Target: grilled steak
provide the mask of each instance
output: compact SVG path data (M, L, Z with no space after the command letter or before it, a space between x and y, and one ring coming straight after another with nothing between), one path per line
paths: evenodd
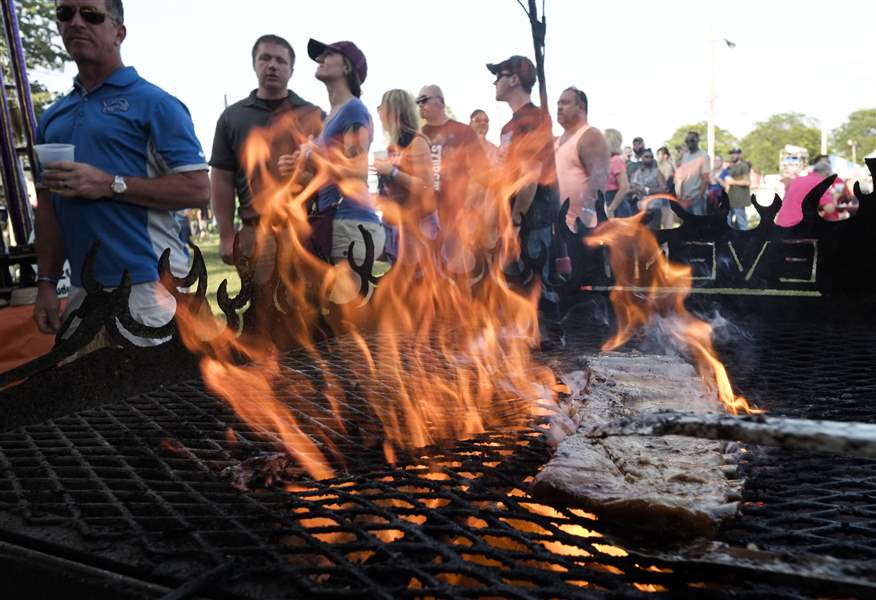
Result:
M605 354L590 359L588 369L561 376L572 394L553 423L551 437L558 442L557 452L535 479L534 493L590 509L603 518L618 522L625 527L659 532L677 537L692 537L713 535L721 521L736 515L743 482L736 478L737 456L726 443L672 436L655 437L623 436L594 439L585 434L590 427L615 419L663 409L697 412L722 412L717 396L707 391L693 367L679 358L636 354Z

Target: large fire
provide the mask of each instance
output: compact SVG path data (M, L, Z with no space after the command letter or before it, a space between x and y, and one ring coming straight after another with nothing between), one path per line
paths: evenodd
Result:
M349 461L328 438L315 439L304 432L293 411L296 394L314 390L314 383L295 370L283 368L279 357L290 347L304 348L323 372L324 386L318 391L335 416L334 430L344 432L349 380L380 381L382 392L359 390L380 426L379 443L389 463L396 463L398 452L463 439L488 430L524 427L554 389L554 375L534 363L530 352L538 343L538 284L525 293L511 288L502 268L520 251L517 232L512 225L510 198L530 181L522 174L495 168L487 186L475 184L453 192L461 205L453 208L461 215L445 224L437 242L428 238L419 227L425 207L434 207L434 198L427 195L405 206L377 197L374 204L399 231L398 260L376 285L363 285L363 277L371 280L380 263L354 266L345 261L332 265L312 255L305 247L311 228L307 218L309 200L326 182L337 182L344 194L368 197L364 179L350 176L352 159L340 154L312 155L313 178L304 184L274 176L268 164L274 137L299 129L288 119L249 137L243 161L251 177L257 177L262 188L253 201L262 217L256 231L253 259L256 271L267 263L271 272L254 277L278 282L266 305L256 306L257 325L240 336L229 328L205 342L203 315L179 315L181 336L186 345L203 356L201 367L206 381L256 431L276 440L314 479L334 476L332 465ZM707 385L712 385L730 413L753 411L744 398L735 396L725 371L711 346L711 327L689 315L683 303L690 286L690 269L666 262L652 234L635 217L605 223L587 243L611 246L611 262L618 287L611 293L620 330L605 346L606 351L620 346L654 317L672 318L674 334L685 343ZM344 374L335 373L317 347L327 334L353 341L343 346ZM636 256L653 258L651 267L641 270Z
M585 242L591 246L606 246L609 251L609 260L613 273L615 285L610 295L617 322L617 333L602 346L604 351L613 350L625 344L642 329L658 321L694 363L707 388L714 392L730 414L761 412L751 406L745 398L735 394L725 368L718 358L712 343L713 328L707 323L693 316L686 308L685 301L692 288L691 270L689 266L672 263L666 257L652 232L642 223L648 213L642 212L632 217L612 220L601 225Z
M311 231L307 218L308 199L327 181L337 182L345 194L362 194L367 183L360 178L344 176L352 160L340 154L312 154L315 176L305 186L273 176L268 166L273 137L296 129L294 122L286 121L250 136L244 153L247 170L261 182L261 191L253 201L262 218L256 232L254 264L266 262L257 254L276 251L276 287L267 312L286 306L284 318L264 321L241 337L231 330L204 342L202 315L181 315L181 337L188 347L202 355L202 371L211 390L223 397L254 430L279 441L310 475L319 480L333 475L331 464L348 460L326 439L312 439L303 430L288 403L297 391L314 387L303 375L281 366L281 351L293 347L308 349L314 362L324 367L326 386L320 392L337 417L335 430L344 431L343 409L351 380L380 381L383 393L360 389L381 428L383 450L388 462L395 463L397 452L465 438L491 429L514 429L525 425L554 383L553 374L532 362L531 349L538 344L538 285L527 292L513 290L501 269L517 251L517 236L511 222L509 198L525 183L518 175L493 173L489 190L477 185L460 192L471 212L444 227L438 243L427 238L419 227L423 202L400 205L383 198L373 200L385 219L399 228L399 260L363 298L360 294L362 278L370 275L344 262L332 265L316 258L303 247ZM319 352L318 343L327 332L354 342L345 344L341 361L353 372L339 377Z

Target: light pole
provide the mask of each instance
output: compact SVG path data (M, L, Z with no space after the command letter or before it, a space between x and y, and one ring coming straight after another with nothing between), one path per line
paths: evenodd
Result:
M857 144L856 142L852 140L848 140L847 143L851 148L852 152L852 162L853 164L857 164L856 156Z
M710 160L714 160L715 152L715 113L716 91L716 59L715 44L719 42L725 44L728 49L736 48L736 44L728 39L722 38L715 39L713 28L710 38L710 76L709 99L709 105L707 127L707 150Z
M828 155L828 131L825 125L826 121L822 119L820 123L821 127L821 139L820 154L824 155Z

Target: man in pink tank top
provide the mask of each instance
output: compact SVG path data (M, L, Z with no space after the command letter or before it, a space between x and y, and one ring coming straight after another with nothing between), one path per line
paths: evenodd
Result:
M567 224L574 232L578 218L588 227L594 227L597 222L595 207L598 191L605 189L609 173L610 151L602 132L588 124L588 99L583 91L570 87L563 92L558 101L557 119L565 132L555 140L555 158L561 203L570 200L570 209L567 216Z

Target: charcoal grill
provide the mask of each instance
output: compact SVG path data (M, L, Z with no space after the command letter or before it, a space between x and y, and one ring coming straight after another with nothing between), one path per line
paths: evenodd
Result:
M876 461L751 448L744 468L749 481L741 517L722 528L719 539L741 548L752 544L774 554L835 556L851 583L836 583L827 578L779 574L747 566L669 559L654 558L654 540L617 540L617 531L583 511L529 497L529 481L550 455L538 423L525 430L485 434L444 449L425 449L391 467L367 434L369 414L355 401L372 382L348 380L349 410L342 423L330 416L318 393L326 380L307 354L294 352L285 356L281 367L311 382L293 404L295 413L315 440L331 439L351 459L333 480L315 482L290 470L280 486L237 492L221 474L224 468L277 449L270 440L257 436L198 380L179 383L126 400L0 434L0 554L15 556L15 572L4 575L29 589L63 580L65 589L93 597L365 597L492 597L531 598L618 595L634 597L654 592L721 597L863 596L874 591L863 582L876 580ZM746 336L729 336L718 345L740 392L779 415L875 421L874 384L867 371L876 353L876 331L873 327L824 321L752 323L749 318ZM569 346L562 357L595 351L609 327L594 327L591 308L571 312L565 323ZM324 343L322 356L338 373L353 372L342 362L344 339ZM842 368L817 356L840 356Z
M281 395L312 440L331 449L338 468L336 479L316 481L291 468L272 484L239 492L222 473L278 448L268 437L256 435L196 377L123 400L107 396L99 407L38 412L25 426L0 433L0 573L12 594L110 598L262 597L463 598L643 597L654 593L710 598L873 597L876 593L876 460L748 447L742 469L748 481L741 516L722 527L717 540L739 550L720 560L720 551L667 547L665 540L636 537L623 523L611 524L580 509L529 496L529 483L550 455L541 422L513 431L493 431L443 448L424 448L387 465L372 416L362 399L370 392L392 398L393 391L345 361L354 342L340 337L319 345L320 360L296 350L285 354L280 369L296 386L285 385ZM873 261L869 227L875 215L864 200L857 218L836 228L815 221L816 193L804 203L805 223L786 233L769 226L754 232L720 232L722 218L692 218L683 229L657 234L669 250L706 269L689 304L705 316L722 310L734 326L719 329L716 346L739 392L774 415L876 423L876 383L869 372L876 356L876 330L872 318ZM597 350L612 328L611 309L602 293L567 293L561 324L568 347L541 359L560 369L575 368L575 358ZM763 252L752 257L743 248L765 249L783 243L760 278L745 276L745 265L758 265ZM343 416L335 417L325 405L329 380L344 387ZM232 300L220 293L230 323L255 293L251 290ZM49 389L63 389L69 368L45 373ZM801 240L824 252L798 256L784 252ZM167 282L172 290L197 278L196 268L187 279ZM710 248L711 264L689 249ZM802 265L807 271L790 278L779 274ZM11 396L40 387L33 379ZM776 205L760 214L770 224ZM843 291L860 294L851 301L840 299ZM630 345L648 348L648 339L637 339ZM722 261L719 246L734 257Z

